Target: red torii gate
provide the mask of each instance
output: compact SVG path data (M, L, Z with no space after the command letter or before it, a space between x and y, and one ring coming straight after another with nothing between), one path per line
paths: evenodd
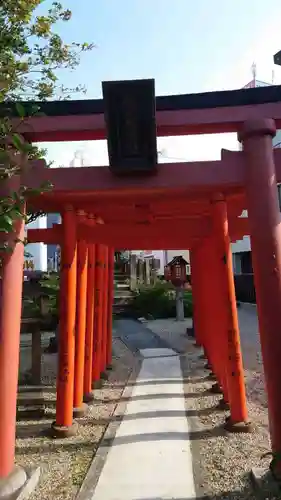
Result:
M62 213L62 225L49 230L28 230L29 241L57 242L62 246L61 323L56 421L52 429L58 435L68 435L73 432L73 408L81 412L83 396L88 400L92 397L92 382L99 380L111 359L112 256L114 248L189 248L191 252L195 328L198 343L202 343L223 394L223 404L229 403L230 416L225 425L230 431L250 431L247 413L232 267L230 242L250 233L251 241L262 349L267 389L271 439L274 453L281 451L281 401L279 383L281 372L281 343L278 333L281 327L281 254L280 221L276 182L281 182L281 151L272 149L272 138L281 123L280 87L156 98L156 119L158 136L206 133L238 132L244 152L222 152L221 161L161 164L156 176L116 178L106 167L49 169L33 164L20 181L30 187L38 187L45 180L51 181L55 188L32 200L32 208ZM23 248L17 243L12 254L5 257L2 276L2 303L0 355L0 395L3 409L0 413L0 478L7 478L13 470L20 319L20 301L22 282ZM27 139L33 141L91 140L105 138L105 126L101 101L75 101L71 102L42 103L43 116L30 118L21 130ZM23 224L14 229L17 237L23 234ZM243 209L248 209L249 219L239 217ZM74 336L76 317L77 328Z

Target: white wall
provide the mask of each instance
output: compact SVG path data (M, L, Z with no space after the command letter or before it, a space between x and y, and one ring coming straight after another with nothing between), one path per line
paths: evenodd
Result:
M234 243L232 243L232 253L237 253L249 251L251 250L250 240L249 236L244 236L243 239L239 240L238 240ZM242 213L241 217L244 218L248 216L248 212L246 210Z
M159 259L160 261L160 268L158 272L160 274L164 274L164 266L166 265L165 252L166 251L160 250L156 250L146 251L136 250L131 252L143 258L152 258Z
M232 251L233 253L246 252L251 250L250 239L250 237L248 236L244 236L242 240L238 240L234 243L232 243Z

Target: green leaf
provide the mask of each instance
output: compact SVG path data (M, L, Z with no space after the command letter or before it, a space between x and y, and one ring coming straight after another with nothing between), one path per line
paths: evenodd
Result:
M23 105L19 102L15 102L17 103L15 104L16 110L18 114L21 118L24 118L25 116L25 109Z
M12 193L12 197L15 202L18 203L18 204L23 202L23 199L17 191L15 191Z
M40 188L45 191L51 190L54 186L50 181L45 181L45 182L41 184Z
M13 134L13 136L12 140L14 145L19 151L23 151L24 147L24 145L22 141L22 140L18 134Z
M0 216L0 232L8 233L12 232L13 228L13 219L7 215L5 214Z
M12 227L13 223L13 221L11 217L9 215L5 214L2 217L3 221L5 221L5 223Z

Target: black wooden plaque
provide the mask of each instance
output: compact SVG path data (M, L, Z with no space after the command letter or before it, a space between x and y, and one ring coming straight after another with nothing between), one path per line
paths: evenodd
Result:
M276 53L273 58L274 60L274 64L279 65L280 67L281 63L281 51L280 51Z
M102 83L104 107L104 113L106 125L109 162L110 169L117 174L148 173L155 171L157 167L157 152L156 123L155 112L156 108L155 101L155 83L153 79L149 80L115 81Z

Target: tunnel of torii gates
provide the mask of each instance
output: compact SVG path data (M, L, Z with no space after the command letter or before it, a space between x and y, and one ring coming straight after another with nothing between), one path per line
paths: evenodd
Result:
M32 198L32 209L62 214L62 223L49 229L28 229L28 241L60 244L61 249L60 327L58 364L56 420L52 425L54 436L69 436L76 430L75 417L93 397L93 391L111 364L112 350L113 249L174 249L185 248L190 250L196 343L202 346L222 393L221 408L229 406L230 414L225 427L230 431L249 431L251 427L248 419L237 315L230 243L250 234L261 343L268 399L269 425L273 452L281 452L281 251L280 218L276 184L281 181L281 151L272 148L272 138L281 126L280 86L156 98L156 116L157 136L169 136L236 132L244 150L234 152L223 150L220 160L167 164L160 164L155 175L117 177L106 167L59 168L47 169L42 161L32 162L19 181L30 188L37 188L46 180L52 182L54 189ZM4 256L2 276L0 364L0 479L8 477L14 466L16 413L24 247L17 242L12 253ZM102 100L41 103L44 115L30 118L22 126L21 133L31 142L105 139L106 131ZM23 236L23 222L17 224L13 238ZM248 209L248 217L240 217L244 209Z

